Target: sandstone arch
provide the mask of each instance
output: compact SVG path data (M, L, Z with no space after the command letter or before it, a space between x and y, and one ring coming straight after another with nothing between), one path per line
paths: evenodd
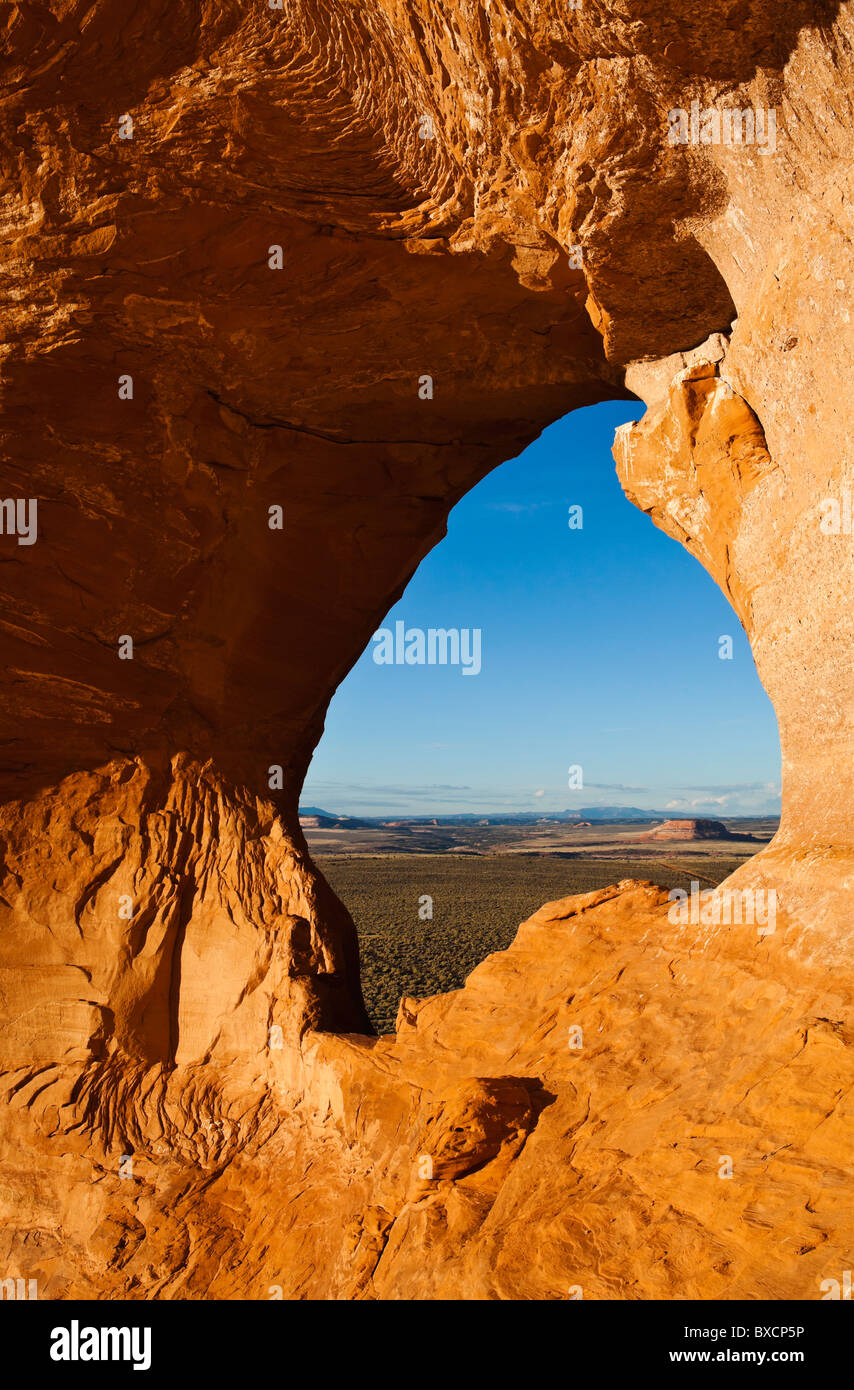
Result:
M321 0L283 5L150 5L131 22L113 0L69 0L58 16L22 3L4 27L3 161L6 295L2 408L4 496L39 498L38 544L2 537L2 928L0 934L3 1255L10 1274L38 1274L47 1296L260 1296L276 1283L290 1296L559 1296L579 1282L591 1297L815 1295L850 1247L846 1129L851 1027L846 894L851 874L851 536L820 531L821 501L853 489L848 441L850 5L718 2L692 14L637 0L620 7ZM636 392L648 415L617 438L617 464L628 495L707 564L746 625L781 727L785 816L776 842L744 873L779 890L782 917L774 937L672 928L656 889L635 886L546 908L457 995L404 1009L396 1043L366 1039L352 924L310 865L295 817L299 787L332 692L468 487L569 408ZM668 146L667 110L692 103L776 110L778 149ZM551 1039L580 1013L601 1044L580 1068ZM422 1145L443 1175L424 1188L413 1165ZM740 1182L720 1183L714 1160L733 1150ZM417 400L421 372L437 382L433 401ZM119 635L135 637L134 661L118 659ZM283 531L267 527L270 505L284 507ZM268 788L269 765L283 767L282 792ZM120 1154L133 1153L133 1177L118 1176Z

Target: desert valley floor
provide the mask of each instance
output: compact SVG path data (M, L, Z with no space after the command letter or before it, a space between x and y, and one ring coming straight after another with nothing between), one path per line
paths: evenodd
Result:
M766 818L730 823L735 832L754 836L752 843L724 840L648 843L649 826L620 823L589 826L404 826L350 830L307 830L307 840L320 870L350 911L358 929L363 991L370 1019L379 1033L393 1031L401 996L423 997L460 988L468 975L489 953L509 947L519 925L547 902L606 887L625 879L648 880L665 887L689 890L693 880L704 889L719 884L771 838L777 822Z

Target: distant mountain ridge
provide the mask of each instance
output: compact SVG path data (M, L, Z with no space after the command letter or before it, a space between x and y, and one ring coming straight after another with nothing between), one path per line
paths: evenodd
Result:
M299 808L300 819L322 821L322 828L368 827L418 825L461 826L531 825L544 822L572 824L582 822L670 822L677 820L696 823L696 817L673 816L672 812L645 809L629 806L585 806L577 810L494 813L457 813L432 815L410 814L389 814L381 816L347 816L308 806ZM752 820L769 818L760 816L727 816L728 820Z

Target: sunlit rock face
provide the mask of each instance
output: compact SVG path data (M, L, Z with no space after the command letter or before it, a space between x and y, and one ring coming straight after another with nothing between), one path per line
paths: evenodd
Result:
M3 24L3 485L0 965L0 1275L38 1278L40 1297L816 1297L850 1265L851 995L847 895L852 879L852 459L849 439L851 6L602 4L379 1L125 6L103 1L11 9ZM625 492L710 569L746 628L781 725L784 815L776 841L733 879L740 912L709 903L681 918L653 885L629 885L544 908L455 995L402 1003L396 1039L368 1036L353 923L310 863L295 808L330 696L445 525L449 509L481 477L574 407L633 394L648 403L645 418L619 432L614 452Z

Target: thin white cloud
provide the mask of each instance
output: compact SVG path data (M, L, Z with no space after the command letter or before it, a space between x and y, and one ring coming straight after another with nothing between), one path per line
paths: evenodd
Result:
M510 502L508 503L490 503L486 504L488 510L497 511L515 514L524 513L530 513L554 504L546 502L539 502L523 504Z
M714 787L712 795L702 795L706 788L692 787L693 796L677 795L683 789L672 785L645 787L619 783L585 783L585 789L573 792L561 784L535 788L461 784L421 784L349 782L310 778L301 795L301 803L324 806L334 812L371 815L439 814L457 812L483 815L505 809L524 811L535 800L541 814L608 804L639 807L653 814L665 811L690 815L765 816L779 814L779 785L766 783Z

